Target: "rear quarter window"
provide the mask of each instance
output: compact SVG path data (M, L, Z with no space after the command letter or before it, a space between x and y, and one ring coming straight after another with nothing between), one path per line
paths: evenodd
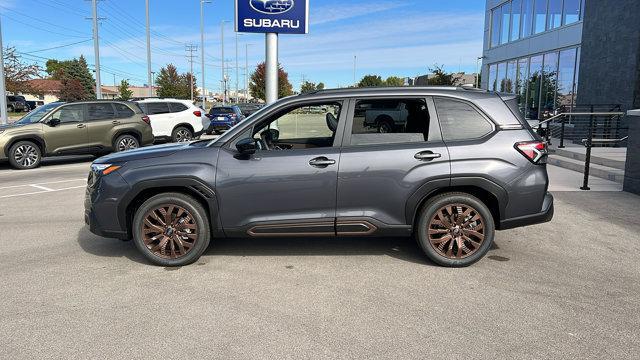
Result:
M117 104L114 104L116 111L117 118L126 118L134 116L135 112L132 110L127 106L123 104L115 103Z
M187 106L181 103L174 102L170 102L169 105L172 113L181 112L187 110L188 108Z
M170 113L170 109L169 108L168 103L160 102L153 102L151 103L146 103L146 113L149 115Z
M478 111L475 107L468 103L463 101L443 98L435 98L436 109L444 140L454 141L461 140L467 140L480 138L492 132L493 128L492 124L482 115Z

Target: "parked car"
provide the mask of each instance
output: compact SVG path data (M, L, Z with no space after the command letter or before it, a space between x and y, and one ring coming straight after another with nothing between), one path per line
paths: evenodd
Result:
M169 140L173 142L181 142L190 141L200 136L209 125L210 121L205 115L203 110L196 106L190 100L168 99L147 99L136 102L147 116L149 116L153 132L155 138L161 140Z
M211 121L209 126L207 130L207 134L213 134L211 133L219 134L224 131L228 130L237 124L244 119L244 117L239 107L234 105L235 106L226 106L212 107L209 112L207 116Z
M0 127L0 160L8 160L13 167L19 169L30 169L39 166L43 156L51 156L77 154L102 154L111 152L128 150L153 143L153 136L148 117L144 115L135 103L116 101L91 101L71 103L52 103L38 108L16 122L7 126Z
M44 101L38 100L27 100L25 102L27 106L27 111L31 111L35 109L40 106L44 105Z
M7 108L8 112L19 112L28 111L29 109L23 96L15 95L8 95L6 96L7 102Z
M263 107L264 107L264 104L254 103L242 103L237 105L240 109L244 117L248 117L250 116L259 110Z
M546 146L519 114L515 96L451 87L412 87L327 90L283 99L235 127L214 141L203 141L110 155L96 160L92 165L85 201L85 219L94 234L133 240L140 252L152 263L164 266L182 266L196 261L209 245L211 238L228 237L282 237L415 236L430 261L445 266L467 266L481 259L492 246L495 231L550 221L553 215L553 198L547 191ZM402 102L410 112L406 125L390 133L381 133L363 126L363 109L374 108L389 98ZM299 109L312 107L326 107L327 114L315 114Z
M375 105L375 107L364 109L364 125L370 127L375 127L379 133L392 133L396 128L404 126L407 122L407 118L409 114L409 110L404 102L396 100L388 100L386 101L382 101Z

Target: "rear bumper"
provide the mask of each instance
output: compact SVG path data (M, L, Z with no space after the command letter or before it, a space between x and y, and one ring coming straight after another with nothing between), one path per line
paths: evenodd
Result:
M505 230L520 227L544 223L552 220L554 213L554 199L552 195L547 192L543 202L542 211L538 213L514 218L501 220L499 230Z

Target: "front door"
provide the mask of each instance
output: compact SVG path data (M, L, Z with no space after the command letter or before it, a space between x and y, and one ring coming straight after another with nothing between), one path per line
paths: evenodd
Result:
M337 174L340 157L340 150L336 143L335 136L342 114L342 102L317 103L293 106L270 117L250 128L222 148L219 156L216 185L222 224L228 236L285 236L304 235L331 236L335 234L334 224L336 205ZM261 148L253 156L241 157L235 147L235 143L239 140L253 137Z
M405 97L392 99L358 99L353 101L347 121L339 171L337 205L337 231L339 235L376 231L380 234L387 230L401 234L410 232L411 216L407 212L407 205L411 198L420 192L428 182L439 182L439 185L448 185L450 177L449 153L443 141L436 118L432 98ZM376 123L366 120L371 114L395 120L392 131L382 131ZM393 106L389 106L389 102L394 102Z
M87 124L85 116L85 105L81 104L71 104L63 106L53 113L46 122L49 123L51 119L56 119L60 122L56 125L44 125L44 134L47 152L55 155L65 154L86 153L88 149L87 143L88 139Z

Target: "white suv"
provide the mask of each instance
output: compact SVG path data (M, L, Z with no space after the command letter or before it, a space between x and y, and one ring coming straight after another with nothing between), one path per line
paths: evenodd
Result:
M154 136L156 139L169 140L173 142L178 142L189 141L200 136L209 126L210 121L206 116L204 111L188 100L172 99L146 99L137 102L143 112L149 116Z

